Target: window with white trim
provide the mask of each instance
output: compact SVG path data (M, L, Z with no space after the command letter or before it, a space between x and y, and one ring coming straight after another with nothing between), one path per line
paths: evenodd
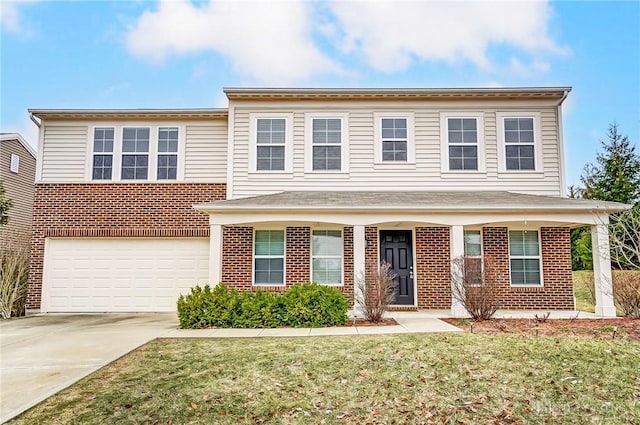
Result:
M10 171L14 173L19 173L19 162L20 158L18 154L12 153L10 157Z
M509 231L510 276L512 285L517 286L540 286L542 283L541 275L539 233L538 231Z
M124 127L122 133L122 153L121 180L147 180L149 168L149 150L150 128L146 127Z
M503 117L504 133L505 157L505 166L506 170L527 170L532 171L536 169L535 158L535 142L534 117Z
M342 167L342 119L338 118L312 118L312 132L311 136L312 152L312 171L340 171Z
M382 162L407 162L408 158L408 118L381 118L380 127L381 125L381 138Z
M112 127L94 127L93 150L93 157L92 180L111 180L113 171L113 161L114 141L115 129Z
M284 285L284 274L285 258L284 256L285 234L284 230L256 230L254 234L254 285Z
M312 234L312 282L327 285L342 285L343 281L343 275L342 271L343 261L343 249L342 232L339 230L314 230Z
M160 127L158 130L158 144L157 167L157 180L177 180L178 140L179 131L177 127Z
M464 243L465 267L464 271L465 275L465 282L473 284L482 284L482 238L480 230L464 230Z
M478 123L476 118L458 117L451 117L447 119L447 130L448 152L449 170L469 170L478 171Z
M286 132L286 118L258 118L256 121L256 171L285 171Z

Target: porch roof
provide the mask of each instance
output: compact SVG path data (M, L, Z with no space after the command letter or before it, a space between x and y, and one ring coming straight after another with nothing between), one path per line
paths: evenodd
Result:
M334 211L369 212L401 211L444 212L520 212L524 211L539 212L579 212L608 213L621 211L631 207L622 203L517 193L505 191L399 191L395 192L385 191L287 191L277 193L246 198L218 201L195 205L195 209L210 213L306 211Z

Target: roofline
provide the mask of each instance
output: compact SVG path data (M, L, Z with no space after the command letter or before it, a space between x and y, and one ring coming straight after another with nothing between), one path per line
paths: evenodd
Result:
M18 140L22 145L35 160L37 158L37 154L33 147L18 133L6 133L4 134L0 134L0 141Z
M157 109L139 108L137 109L27 109L30 114L41 119L52 118L111 118L128 116L133 117L143 117L147 118L160 117L203 117L214 118L218 117L222 118L228 116L228 108L195 108L173 109Z
M550 98L558 100L560 104L573 88L569 86L560 86L556 87L512 87L484 88L480 87L460 88L263 88L241 87L226 87L222 89L229 99L261 99L306 98L314 99L329 98L478 98Z
M593 207L581 208L573 206L557 207L513 206L498 207L494 206L461 207L439 206L418 208L414 205L374 206L293 206L289 205L275 206L253 206L235 207L231 205L197 204L192 207L201 212L232 213L254 212L275 213L286 211L308 211L331 212L342 212L353 211L366 213L383 212L392 212L413 213L428 212L449 213L454 212L458 213L499 212L511 212L515 213L532 212L597 212L608 213L622 211L632 208L628 205L617 207Z

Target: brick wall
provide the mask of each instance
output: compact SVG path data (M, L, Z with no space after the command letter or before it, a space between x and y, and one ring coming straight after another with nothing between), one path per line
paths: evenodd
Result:
M540 228L540 239L542 258L543 286L539 287L510 287L509 264L508 233L507 227L484 227L483 232L483 247L485 258L490 259L492 266L496 268L499 293L499 304L501 308L512 309L574 309L571 263L570 234L568 228L548 227Z
M434 309L449 309L451 305L450 248L450 229L446 227L416 227L415 232L416 265L415 266L417 282L417 299L419 308Z
M223 241L222 256L222 280L228 287L235 288L239 290L252 290L253 254L253 227L223 227L222 232ZM218 282L211 282L212 285Z
M44 243L46 237L209 237L208 216L191 208L194 204L226 199L226 185L221 183L108 183L102 184L80 183L78 184L36 184L33 214L33 230L31 242L31 258L27 302L27 308L40 308L41 296Z
M353 227L343 227L343 286L340 288L343 293L349 302L351 307L353 305L354 289L354 279L355 275L354 266L353 241Z
M286 244L285 252L286 254L286 285L289 286L303 282L309 282L311 279L311 269L310 265L311 257L311 231L310 227L287 227L285 236Z

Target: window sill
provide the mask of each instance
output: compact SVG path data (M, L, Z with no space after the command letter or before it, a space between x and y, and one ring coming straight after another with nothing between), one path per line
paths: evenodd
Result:
M441 172L443 177L447 178L454 177L458 177L458 176L466 178L470 176L482 177L486 177L487 174L485 170L445 170Z
M393 162L389 161L391 162L375 162L374 165L374 169L397 169L416 168L416 162Z
M544 290L544 286L540 285L514 285L510 284L510 289L514 292L543 292Z
M279 170L277 171L265 170L263 171L251 171L248 173L249 177L258 177L267 175L274 176L290 176L294 173L291 171L285 171Z

